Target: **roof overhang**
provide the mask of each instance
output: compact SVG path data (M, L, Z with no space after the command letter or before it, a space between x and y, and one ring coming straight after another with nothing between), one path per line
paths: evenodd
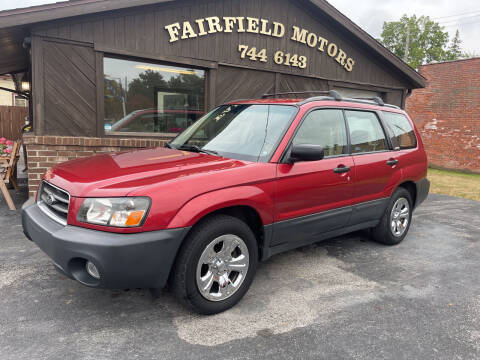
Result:
M153 4L169 2L174 0L78 0L74 1L67 1L50 4L18 9L4 11L0 12L0 29L5 28L55 20L59 19L96 13Z
M0 62L0 74L23 70L28 63L25 51L21 47L24 38L29 33L28 28L34 24L67 18L140 6L170 2L179 0L77 0L4 11L0 12L0 48L7 48L7 53ZM414 88L425 87L427 84L426 79L402 60L391 52L352 21L324 0L305 0L314 5L346 30L350 34L362 42L407 78Z
M0 57L0 74L6 74L22 72L28 69L28 52L23 46L24 38L30 33L21 27L14 27L16 28L0 29L0 47L2 55Z

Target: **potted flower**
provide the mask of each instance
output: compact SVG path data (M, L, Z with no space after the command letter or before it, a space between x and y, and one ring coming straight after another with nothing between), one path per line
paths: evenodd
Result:
M3 137L1 138L0 139L0 156L10 156L10 153L11 155L13 145L13 141L7 139Z

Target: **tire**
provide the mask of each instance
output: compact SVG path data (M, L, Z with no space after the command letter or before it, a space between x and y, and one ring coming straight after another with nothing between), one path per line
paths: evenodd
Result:
M380 222L376 227L372 229L372 236L375 241L386 245L395 245L400 243L407 235L411 224L413 207L412 206L412 197L408 190L401 187L396 189L392 196L383 216ZM404 210L408 204L408 214L405 216ZM399 215L400 208L402 210ZM395 211L392 210L396 207Z
M258 245L254 234L247 224L235 217L224 215L217 215L201 222L192 229L181 248L175 263L170 281L170 287L176 297L185 305L200 314L208 315L222 312L232 307L242 299L252 283L258 265Z

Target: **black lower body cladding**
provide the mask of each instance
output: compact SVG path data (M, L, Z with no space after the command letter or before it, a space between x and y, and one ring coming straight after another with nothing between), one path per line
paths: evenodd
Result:
M22 224L25 235L39 246L53 261L57 269L69 277L77 280L89 286L108 288L160 288L165 286L177 253L189 228L185 228L130 234L122 234L98 231L72 226L64 226L57 223L46 216L38 206L36 204L25 206L22 210ZM85 267L88 260L97 267L101 279L96 279L87 274Z
M414 206L415 207L419 206L427 197L429 193L430 185L430 181L426 178L424 178L415 183L416 187L416 200Z

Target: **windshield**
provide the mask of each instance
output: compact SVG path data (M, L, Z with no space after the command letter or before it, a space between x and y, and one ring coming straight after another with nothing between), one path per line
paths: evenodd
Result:
M188 151L207 152L230 158L249 161L268 161L295 114L297 110L295 106L252 104L241 104L239 105L224 105L215 109L200 119L171 142L170 146L177 149L183 149Z

